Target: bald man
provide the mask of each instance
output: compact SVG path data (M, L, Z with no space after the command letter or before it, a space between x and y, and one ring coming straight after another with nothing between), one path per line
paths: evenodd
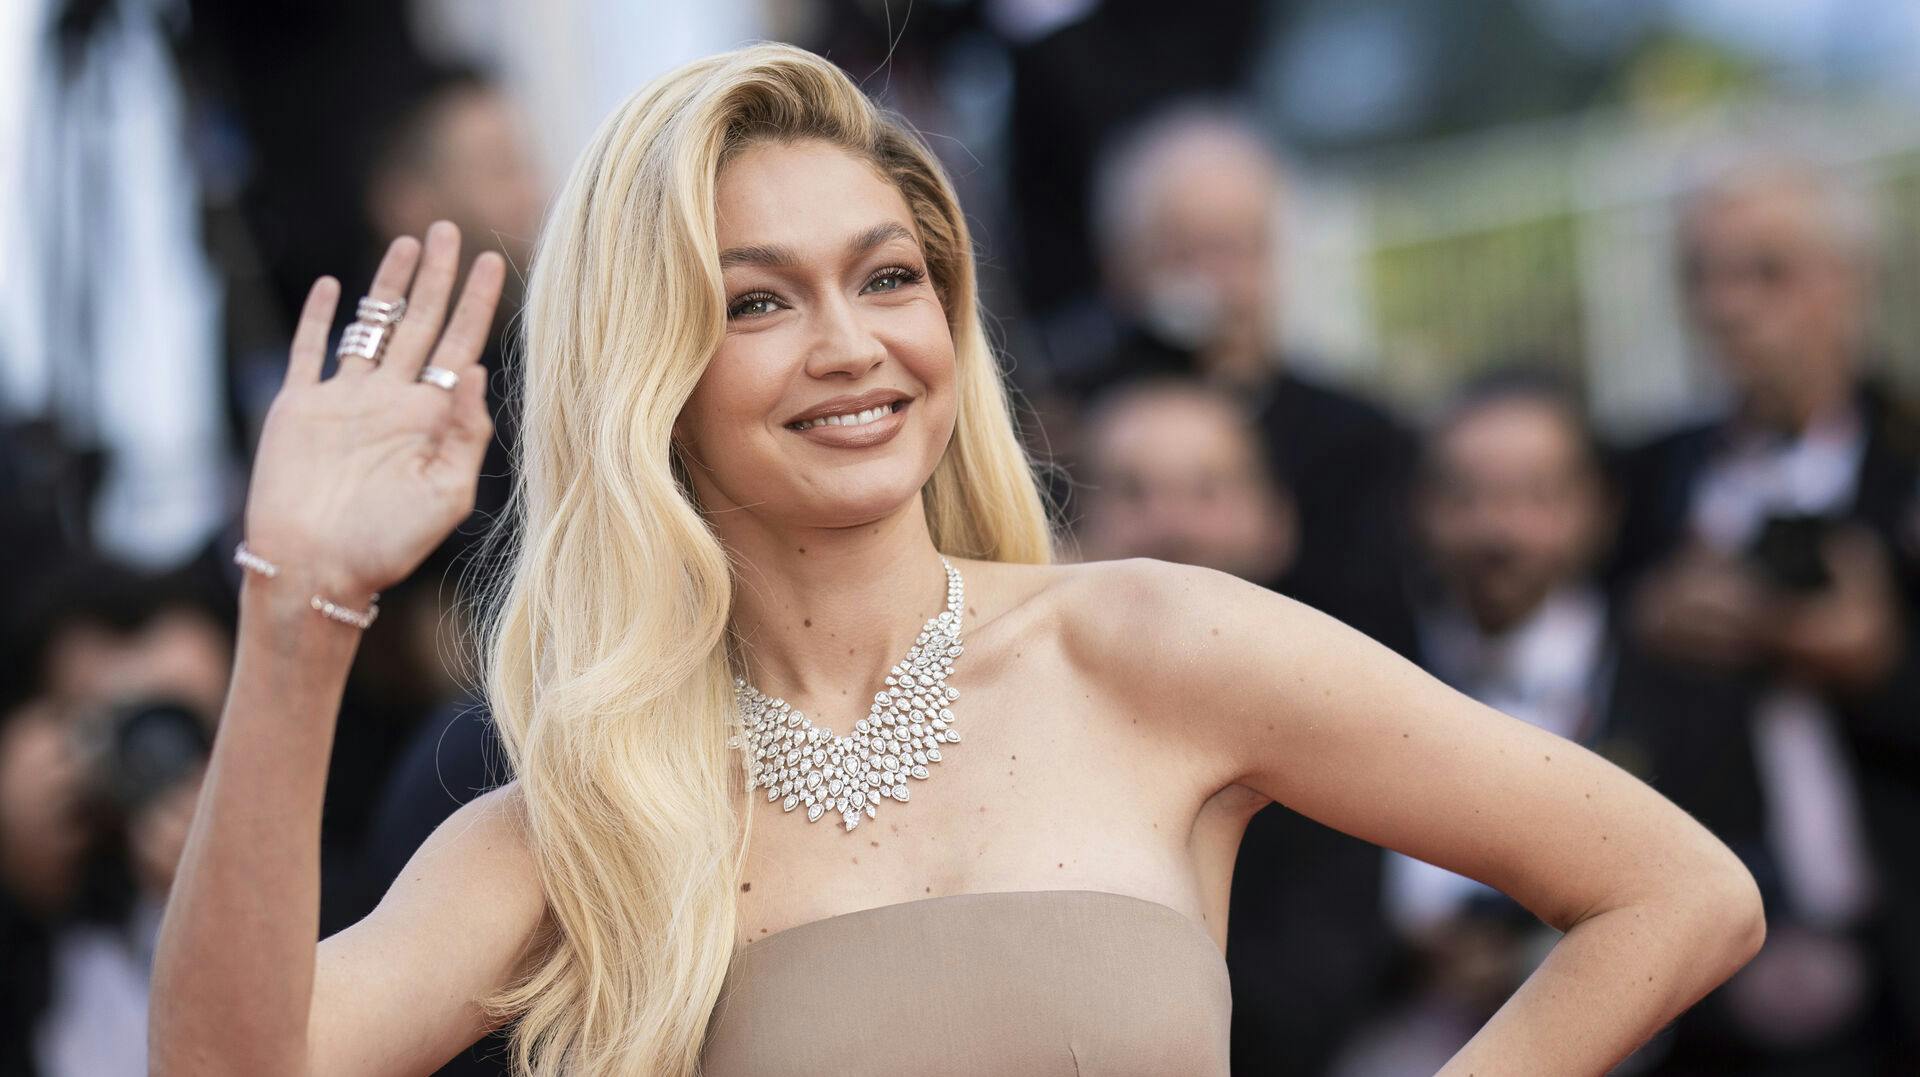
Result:
M1048 436L1070 464L1083 455L1075 432L1074 409L1106 387L1130 379L1173 376L1197 379L1237 398L1252 417L1269 469L1295 499L1298 519L1297 564L1282 589L1404 653L1412 651L1412 619L1400 578L1406 550L1402 497L1412 454L1412 440L1384 410L1305 371L1280 349L1283 232L1279 217L1287 185L1281 160L1257 128L1234 113L1204 103L1184 102L1151 117L1109 148L1096 175L1093 214L1104 296L1100 303L1049 323L1047 383L1034 393L1047 415Z
M1920 1043L1920 827L1920 653L1915 632L1920 590L1920 422L1871 378L1865 359L1874 272L1872 220L1864 202L1807 162L1758 159L1717 176L1686 202L1679 254L1690 315L1732 392L1726 413L1659 438L1634 453L1624 473L1627 503L1618 576L1639 676L1625 686L1643 711L1675 724L1725 723L1725 750L1699 764L1701 775L1751 770L1758 795L1749 804L1732 784L1697 809L1749 860L1768 893L1769 940L1760 957L1702 1007L1721 1018L1715 1037L1692 1046L1759 1074L1788 1057L1835 1072L1867 1072L1882 1059L1913 1058ZM1753 827L1751 840L1725 829Z

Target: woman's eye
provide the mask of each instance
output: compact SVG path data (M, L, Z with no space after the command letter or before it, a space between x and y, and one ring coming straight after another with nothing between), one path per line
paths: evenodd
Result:
M869 290L876 291L896 290L909 284L915 283L922 279L923 275L921 271L904 267L892 267L882 270L871 279L868 285Z
M728 311L728 318L751 317L765 315L777 308L777 302L774 297L766 293L753 293L736 300Z

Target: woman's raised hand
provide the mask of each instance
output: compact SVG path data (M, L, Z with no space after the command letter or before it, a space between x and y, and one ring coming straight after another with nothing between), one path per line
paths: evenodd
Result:
M333 376L321 378L340 283L332 277L320 277L309 292L292 344L285 381L268 411L255 458L244 518L248 548L288 570L308 576L325 596L343 604L357 603L408 576L472 510L479 468L493 429L486 402L487 369L478 362L488 337L506 266L498 252L476 257L450 321L446 312L459 264L460 237L456 226L441 220L428 229L424 244L409 236L396 239L386 252L369 293L374 299L408 304L379 362L348 353ZM459 376L451 391L417 379L428 363Z

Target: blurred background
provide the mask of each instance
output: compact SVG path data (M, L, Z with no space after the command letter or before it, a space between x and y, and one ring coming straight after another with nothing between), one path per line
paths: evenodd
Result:
M1920 5L1903 0L553 0L284 0L17 0L0 7L0 1002L0 1074L143 1074L148 960L230 676L239 516L253 439L279 381L298 300L322 272L360 294L385 240L444 216L524 273L550 189L603 116L648 79L687 59L758 39L788 40L824 54L924 131L950 167L972 219L992 324L1071 557L1157 556L1227 570L1333 613L1488 704L1586 745L1654 785L1735 848L1763 886L1771 925L1763 953L1619 1069L1634 1074L1916 1074L1920 1057L1920 366ZM1353 840L1274 805L1251 826L1236 870L1230 927L1235 1073L1395 1077L1436 1071L1541 960L1556 936L1496 891ZM500 368L519 298L516 271L489 357L499 429L475 517L382 605L342 705L323 826L323 933L366 914L420 840L458 804L505 778L485 712L455 674L463 601L492 567L473 550L509 490L513 413ZM504 1074L495 1036L443 1072Z

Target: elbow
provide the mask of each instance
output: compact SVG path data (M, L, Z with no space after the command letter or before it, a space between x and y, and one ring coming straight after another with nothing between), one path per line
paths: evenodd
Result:
M1701 939L1711 941L1713 949L1707 963L1722 973L1721 980L1729 978L1757 955L1765 941L1767 933L1766 913L1761 893L1752 874L1730 850L1721 845L1713 865L1702 869L1703 880L1697 894L1697 906L1702 928Z
M1759 890L1751 875L1743 867L1741 877L1745 885L1736 902L1730 909L1731 917L1737 926L1734 952L1736 959L1732 968L1736 971L1758 954L1766 939L1767 927L1765 909Z

